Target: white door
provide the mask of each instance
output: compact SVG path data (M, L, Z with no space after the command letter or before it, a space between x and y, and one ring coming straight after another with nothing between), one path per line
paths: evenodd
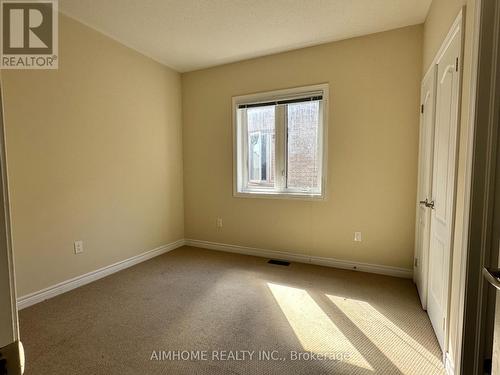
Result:
M427 309L427 282L429 239L430 229L430 218L431 210L424 202L431 201L432 183L432 170L435 115L435 96L436 70L435 67L424 79L421 89L421 112L420 125L419 158L416 221L415 253L414 270L414 278L419 294L423 308Z
M4 373L5 369L8 374L18 375L22 373L24 365L24 357L19 341L18 324L13 265L10 235L10 221L6 172L5 153L2 95L1 84L0 86L0 358L7 360L4 362L0 362L0 373Z
M435 136L434 145L432 195L434 206L431 213L428 284L428 293L427 310L440 345L444 352L444 343L447 320L447 309L449 294L449 282L453 228L456 164L457 139L460 77L458 66L461 46L461 31L458 27L448 46L444 51L437 63Z

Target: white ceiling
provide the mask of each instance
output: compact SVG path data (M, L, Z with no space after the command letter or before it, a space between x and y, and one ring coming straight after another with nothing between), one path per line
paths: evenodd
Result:
M59 0L59 6L63 13L180 72L189 71L260 56L397 28L424 22L431 0Z

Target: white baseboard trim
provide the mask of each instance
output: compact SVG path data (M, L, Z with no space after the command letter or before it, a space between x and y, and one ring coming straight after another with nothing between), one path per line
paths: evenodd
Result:
M221 251L268 258L275 258L336 268L352 270L406 278L412 278L413 272L411 269L357 262L348 261L331 258L312 256L294 253L263 249L198 240L190 239L182 239L156 248L133 257L85 274L65 281L33 293L17 298L17 305L20 310L69 291L130 267L178 248L185 245L202 248Z
M125 260L113 264L57 284L41 290L18 298L17 305L19 310L23 309L38 303L92 282L135 265L183 246L186 242L182 239L172 243L161 246Z
M205 241L192 239L185 239L185 245L190 246L228 252L255 256L269 258L274 258L298 262L318 265L336 268L352 270L411 279L413 276L413 270L404 268L342 260L331 258L312 256L294 253L263 249Z

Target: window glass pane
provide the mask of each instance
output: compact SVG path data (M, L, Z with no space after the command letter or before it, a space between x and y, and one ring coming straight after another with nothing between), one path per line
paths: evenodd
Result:
M256 185L268 187L274 187L275 175L275 106L266 106L264 107L249 108L247 111L248 167L248 183L250 187Z
M287 109L288 129L287 154L287 184L288 188L304 190L319 190L320 186L319 176L320 170L319 139L319 101L308 102L289 104Z

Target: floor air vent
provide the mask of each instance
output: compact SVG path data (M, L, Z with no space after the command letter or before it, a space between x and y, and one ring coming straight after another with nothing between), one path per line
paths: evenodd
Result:
M270 264L271 264L283 266L289 266L290 264L290 262L281 260L272 259L267 262Z

